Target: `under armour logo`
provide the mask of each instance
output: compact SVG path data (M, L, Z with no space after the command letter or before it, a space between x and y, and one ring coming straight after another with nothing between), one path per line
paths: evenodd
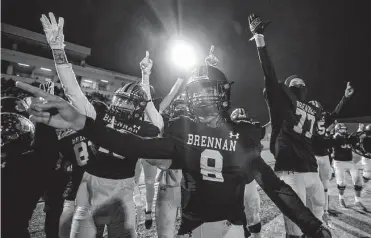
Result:
M229 138L230 136L231 140L234 136L236 138L234 139L239 139L239 133L233 134L233 132L230 132Z

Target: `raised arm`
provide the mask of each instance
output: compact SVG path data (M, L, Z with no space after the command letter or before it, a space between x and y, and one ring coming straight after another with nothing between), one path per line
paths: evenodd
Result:
M323 236L318 236L318 232L322 232L322 222L316 218L310 210L310 209L306 207L296 193L292 189L291 187L277 177L272 169L265 163L261 157L253 160L253 166L257 171L255 179L269 197L281 211L284 215L288 217L300 227L304 234L310 235L314 237L321 237Z
M62 85L65 94L71 103L77 108L79 112L87 116L94 118L96 117L96 113L93 106L88 100L82 91L77 81L71 64L68 63L67 57L64 48L65 48L63 31L64 19L60 16L58 23L57 23L53 13L49 13L50 22L46 15L42 15L41 20L47 40L52 50L57 73Z
M326 123L324 123L328 126L332 124L338 117L344 105L354 93L354 90L350 84L350 82L348 82L345 91L344 95L333 111L329 116L330 117L326 118Z
M163 111L167 109L167 108L171 103L177 95L178 94L182 84L184 80L182 78L178 78L176 82L171 89L169 93L161 102L159 108L159 112L161 115Z
M263 32L267 24L260 19L261 18L252 14L249 17L249 21L250 31L252 32L258 51L259 57L263 71L264 75L266 92L267 99L269 104L273 103L278 99L280 99L280 95L279 93L281 90L275 71L274 67L271 61L267 51L266 44L264 38Z
M150 52L146 51L146 57L140 62L140 66L142 71L142 79L141 83L144 89L148 96L149 101L150 100L147 104L145 111L145 115L152 124L159 128L160 131L163 131L164 124L163 119L161 115L157 110L152 100L152 97L150 89L149 77L151 73L151 69L153 64L152 60L149 57L149 53Z

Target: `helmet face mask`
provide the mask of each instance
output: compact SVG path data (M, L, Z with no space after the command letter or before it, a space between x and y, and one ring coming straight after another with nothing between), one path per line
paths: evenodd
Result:
M116 91L112 99L111 104L109 110L109 114L110 114L120 120L131 119L140 119L144 115L144 111L148 102L148 98L143 88L138 84L133 83L129 83L124 86Z
M220 112L227 111L229 107L230 89L230 84L225 77L223 73L219 70L211 66L201 66L195 70L193 75L190 80L185 89L190 111L193 115L202 120L203 120L207 117L214 117L220 115Z
M347 127L344 125L346 124L340 123L336 125L335 128L335 132L343 135L347 133Z

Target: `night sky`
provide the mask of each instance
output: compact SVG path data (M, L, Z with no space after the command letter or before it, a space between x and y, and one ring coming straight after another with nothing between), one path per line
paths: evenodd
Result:
M327 110L332 110L343 95L347 80L355 87L356 93L343 110L342 117L371 116L371 79L369 73L371 66L369 58L371 54L371 24L368 1L360 0L219 0L99 0L2 0L2 22L14 25L41 33L42 29L39 19L42 13L54 12L56 16L63 16L65 20L65 40L92 48L92 55L86 61L91 65L133 75L140 76L139 63L148 49L155 64L151 76L152 83L160 96L166 95L179 73L168 60L169 39L179 33L195 44L202 63L212 43L216 48L215 54L219 57L219 67L234 84L232 90L233 107L243 106L256 118L265 123L268 119L268 112L262 95L263 77L254 43L248 41L252 34L246 31L248 14L252 12L272 21L265 34L270 54L280 80L284 80L287 76L296 73L306 81L308 86L309 99L315 99L321 102Z

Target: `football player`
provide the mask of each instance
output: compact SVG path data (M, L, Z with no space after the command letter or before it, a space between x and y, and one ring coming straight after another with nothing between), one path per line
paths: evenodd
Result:
M170 169L182 169L182 218L177 237L222 237L227 225L228 221L241 230L241 225L246 224L243 201L245 184L255 180L280 209L287 216L299 226L305 234L315 237L331 237L331 233L313 214L303 203L292 188L279 179L260 156L260 148L261 128L249 123L236 124L231 121L227 111L229 104L231 84L220 70L211 66L201 66L196 70L185 88L190 110L196 120L185 117L181 117L177 120L171 122L163 138L145 139L128 134L124 134L114 129L106 127L81 114L66 102L44 92L25 83L17 82L17 86L33 94L37 97L42 97L47 100L45 104L36 103L32 105L32 120L60 128L70 128L79 131L89 138L92 142L128 158L138 158L170 159L172 163ZM60 114L52 115L44 111L50 108L56 108Z
M261 227L260 210L260 196L257 189L257 185L255 180L245 185L244 201L245 209L245 213L247 221L248 228L250 233L253 238L260 238ZM237 108L231 112L231 120L235 123L243 123L252 122L251 118L247 114L244 108ZM265 136L263 135L261 138Z
M371 181L371 157L370 159L367 155L363 155L365 156L362 156L361 161L363 168L363 180L365 184L369 182L370 179ZM370 124L366 126L365 125L360 123L358 131L365 131L369 133L371 133L371 124Z
M80 145L76 150L84 161L85 172L76 195L76 207L71 228L71 237L96 237L96 226L107 224L109 237L135 237L135 213L133 199L135 158L127 159L120 155L113 153L101 146L90 143L80 143L80 139L84 141L86 137L82 136L75 142ZM158 127L141 120L145 109L150 120L162 119L160 115L154 115L157 111L152 102L148 102L148 97L144 87L149 91L149 84L128 83L116 91L108 111L104 116L101 123L113 128L121 133L129 133L140 136L147 137L158 136L162 121L157 121ZM91 118L96 118L96 113L93 107L87 100L77 82L71 66L67 61L64 50L63 18L59 18L58 24L53 14L49 13L50 21L44 14L41 19L47 39L53 51L58 73L69 101L73 102L78 110L84 114L89 114ZM85 159L89 150L94 154L94 158ZM143 70L150 72L151 66Z
M58 134L58 150L62 156L60 164L65 173L70 175L66 185L62 184L64 203L62 207L62 211L59 218L59 237L64 238L70 237L72 220L75 209L75 202L76 196L84 171L84 167L90 159L94 158L94 154L88 147L89 143L87 139L75 131L69 129L67 130L60 130ZM76 107L80 112L101 122L107 110L107 105L101 102L93 100L91 104L80 89L71 65L68 61L64 49L64 41L63 28L64 22L63 18L59 18L59 24L57 24L53 13L49 13L50 20L44 15L40 18L49 45L52 50L54 60L57 73L64 90L64 92L70 103ZM55 198L55 190L50 197ZM103 228L99 227L99 234L101 234ZM60 187L54 184L54 190ZM68 90L73 88L76 90Z
M169 169L167 166L163 167L163 164L169 163L169 160L164 161L160 166L158 161L148 160L148 162L157 165L161 170L157 178L159 184L156 203L156 223L157 233L159 238L174 238L176 217L181 205L181 194L180 183L182 176L181 170ZM160 103L160 109L163 113L163 117L168 117L165 128L165 134L168 127L169 120L174 120L179 117L189 115L189 111L186 102L186 96L183 92L172 101L167 99L176 95L179 88L175 91L174 88L176 84L164 100ZM166 105L168 101L171 105ZM164 115L166 113L169 115Z
M303 79L296 75L292 75L285 80L285 84L280 84L275 73L275 70L268 55L263 33L268 23L261 20L260 17L251 14L249 17L250 30L254 37L264 75L266 94L266 100L269 108L272 127L271 147L276 161L274 169L281 179L291 186L305 204L307 199L311 201L311 209L317 218L321 220L324 213L323 207L325 203L324 190L317 169L318 166L312 150L313 130L319 114L318 110L306 102L306 85ZM285 216L286 237L302 237L302 232L299 228L292 220Z
M348 170L351 175L354 187L355 195L355 205L363 210L367 210L361 201L362 181L361 175L353 160L352 145L347 143L343 143L334 147L334 162L335 175L338 189L339 193L339 203L342 208L347 208L346 204L344 200L344 192L346 187L345 180L345 175ZM349 136L346 125L343 123L338 123L335 127L335 132L334 139L340 140Z
M1 177L1 210L1 237L8 238L29 238L30 236L28 229L30 220L36 206L46 187L46 182L54 172L54 169L58 159L57 140L55 129L39 123L35 125L29 120L26 112L27 106L27 102L17 98L5 97L1 99L1 158L2 162Z
M333 124L344 104L350 96L352 96L355 90L351 87L348 81L344 95L332 113L328 113L324 111L322 104L315 100L309 101L309 105L310 104L318 109L320 113L320 118L317 123L315 128L316 132L316 140L314 140L313 150L317 160L319 175L324 188L325 199L324 212L324 220L329 221L328 206L329 200L328 191L329 183L332 175L331 158L331 149L324 143L322 143L325 137L330 137L328 129L331 124Z

